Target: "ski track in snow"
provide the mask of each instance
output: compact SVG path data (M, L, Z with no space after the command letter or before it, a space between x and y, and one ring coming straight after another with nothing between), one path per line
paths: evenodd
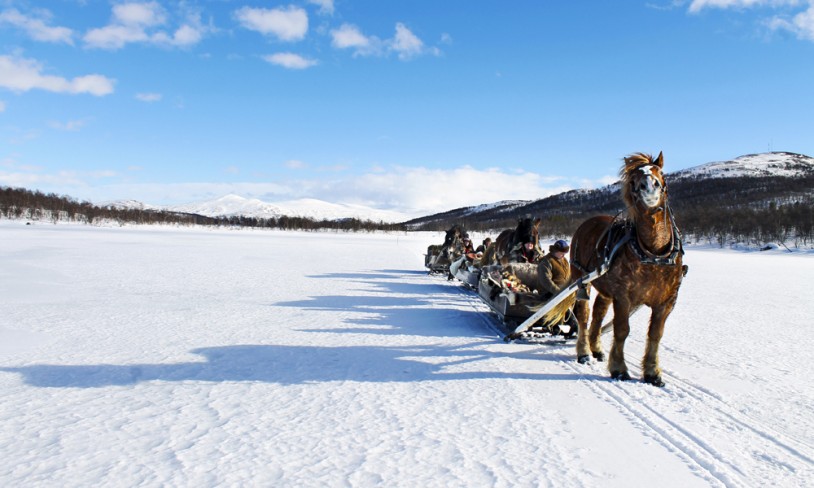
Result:
M0 444L0 483L4 486L383 486L676 486L812 486L814 482L814 379L810 358L811 338L802 333L814 309L808 287L814 256L688 249L689 271L660 349L666 388L610 380L604 363L576 364L573 340L563 344L504 343L487 306L461 284L424 273L422 251L442 238L437 234L373 234L252 232L162 228L105 229L86 226L34 225L0 221ZM625 353L632 376L637 377L649 310L634 315Z

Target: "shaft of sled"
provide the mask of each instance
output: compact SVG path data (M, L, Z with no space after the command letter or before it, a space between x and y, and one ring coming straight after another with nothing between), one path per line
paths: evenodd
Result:
M605 272L604 268L600 268L582 277L570 285L553 297L541 308L519 325L515 329L512 333L508 334L503 340L507 340L527 330L537 322L541 318L578 289L579 286L587 284L601 276Z

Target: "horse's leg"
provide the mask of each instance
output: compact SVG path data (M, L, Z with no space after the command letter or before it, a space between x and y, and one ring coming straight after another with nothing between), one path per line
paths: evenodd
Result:
M625 380L630 380L631 378L628 372L624 356L624 347L625 341L629 334L630 329L629 322L629 317L630 307L628 303L619 299L613 301L614 309L614 317L613 321L614 331L613 344L610 353L608 366L612 379Z
M650 323L648 330L648 335L645 352L642 362L643 380L646 383L661 387L665 385L661 377L661 370L659 366L658 349L664 331L665 323L675 304L675 298L660 307L653 308Z
M577 342L576 346L577 350L578 362L582 364L586 364L590 362L590 350L588 338L589 301L589 300L578 299L575 304L573 310L579 325L578 328Z
M600 361L604 361L605 357L601 341L601 333L602 323L610 306L614 302L611 298L598 294L595 301L593 309L591 324L589 335L589 341L590 347L593 357Z

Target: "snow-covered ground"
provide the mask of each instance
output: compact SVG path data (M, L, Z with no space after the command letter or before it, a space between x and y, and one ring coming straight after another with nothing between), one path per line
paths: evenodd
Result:
M619 383L608 379L604 363L577 365L573 345L504 344L493 331L490 313L476 297L456 284L424 273L422 251L442 239L436 234L349 234L144 227L104 228L0 221L0 474L1 486L495 486L698 487L715 486L814 486L814 338L812 334L814 254L689 248L685 261L691 268L668 323L661 353L667 387L660 389L637 382ZM633 374L638 374L647 317L642 311L634 317L627 352Z

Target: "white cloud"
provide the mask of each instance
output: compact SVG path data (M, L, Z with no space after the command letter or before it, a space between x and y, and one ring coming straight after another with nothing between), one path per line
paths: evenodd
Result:
M156 1L148 3L129 3L114 5L111 23L103 27L89 30L82 39L88 47L114 50L119 49L130 43L146 43L177 47L188 47L200 42L210 29L202 25L199 13L191 12L186 14L186 20L171 34L162 30L152 30L166 24L168 16L166 11Z
M65 27L52 27L47 25L46 20L50 20L48 11L40 11L41 15L45 16L46 19L27 16L14 9L10 9L0 12L0 24L10 24L25 31L31 38L37 41L47 42L62 43L73 45L73 31Z
M799 0L692 0L689 7L689 11L695 13L707 8L717 8L721 9L736 8L740 9L761 6L770 6L774 7L786 5L795 5L799 4Z
M288 52L276 53L272 55L263 56L264 61L290 69L305 69L316 65L318 62L312 59L308 59L296 54Z
M576 188L591 188L617 181L615 176L591 181L558 177L547 177L527 171L507 171L499 168L479 169L465 166L453 169L432 169L420 167L374 166L368 173L340 178L334 173L322 179L317 178L268 182L203 183L139 184L128 183L126 174L113 171L84 172L68 171L45 175L40 168L29 171L12 162L6 172L0 171L0 185L37 187L44 191L52 191L94 201L133 199L152 204L179 204L208 200L231 193L252 197L260 197L269 202L303 198L316 198L334 203L355 204L399 212L412 217L418 217L457 208L507 200L534 200ZM122 177L121 182L111 181L99 185L91 180L99 177ZM308 167L304 162L291 160L283 164L294 169ZM225 171L237 173L232 166Z
M309 4L314 4L320 6L319 13L331 15L334 13L334 0L307 0Z
M166 13L162 7L156 2L138 3L133 2L120 4L113 6L113 16L116 21L124 25L138 25L147 27L164 24L166 21Z
M775 17L768 22L769 27L774 30L786 30L795 34L798 38L811 41L814 41L814 3L812 3L808 9L796 15L790 20L779 17Z
M332 41L333 46L341 49L348 48L365 48L369 46L371 42L369 38L362 34L356 26L349 24L343 24L337 29L331 31Z
M266 35L273 35L284 41L298 41L304 38L308 29L308 16L304 9L294 6L283 8L268 9L244 7L234 12L235 16L244 28Z
M294 169L303 169L309 166L305 163L299 160L289 160L284 163L284 164L287 168Z
M145 102L156 102L162 100L162 95L159 93L138 93L134 96L137 100Z
M52 121L48 124L56 130L72 132L78 131L86 125L87 121L82 119L78 120L73 120L65 122Z
M399 59L406 60L421 54L424 48L424 43L405 26L401 23L396 23L396 33L390 45L392 49L398 53Z
M4 87L17 92L24 92L33 89L40 89L53 92L74 94L87 93L97 96L103 96L112 93L115 80L96 74L81 76L70 79L57 76L42 74L43 66L35 60L19 58L8 56L0 56L0 87Z
M393 38L383 41L374 36L366 36L356 26L349 24L343 24L337 29L331 31L333 47L341 49L354 49L354 56L382 56L394 51L400 59L405 61L428 52L439 56L442 52L437 48L427 48L421 39L420 39L402 23L397 23L395 27L395 33Z

